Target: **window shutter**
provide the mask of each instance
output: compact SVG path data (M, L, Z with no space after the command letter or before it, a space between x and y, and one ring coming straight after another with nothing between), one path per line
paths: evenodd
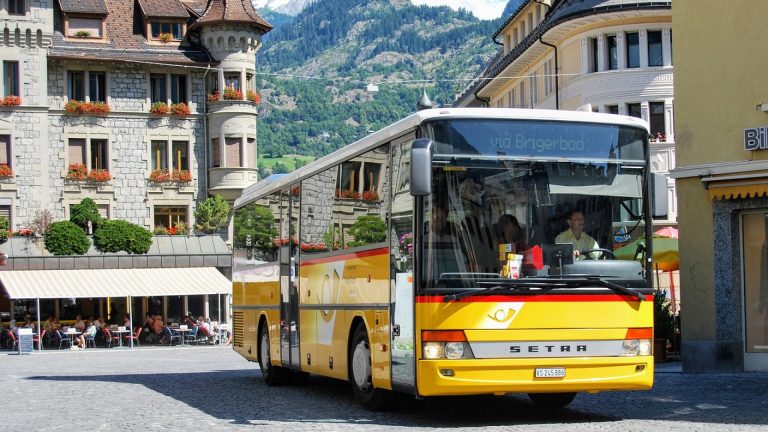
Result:
M11 165L10 160L10 135L0 135L0 164L6 164Z
M68 145L68 164L75 164L77 163L84 164L85 158L85 139L70 139Z
M241 156L240 152L241 138L226 138L226 167L241 167Z

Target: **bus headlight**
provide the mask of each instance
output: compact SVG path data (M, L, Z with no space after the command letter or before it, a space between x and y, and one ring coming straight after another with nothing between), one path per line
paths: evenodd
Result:
M461 359L464 355L464 346L462 342L450 342L446 343L444 351L445 351L445 357L449 359Z
M444 352L444 343L438 342L426 342L423 346L424 359L439 359L443 358Z
M649 356L652 352L652 346L653 328L629 328L623 342L620 355L623 356Z

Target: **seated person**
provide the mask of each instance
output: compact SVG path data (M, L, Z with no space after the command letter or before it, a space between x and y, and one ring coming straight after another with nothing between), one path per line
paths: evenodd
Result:
M566 215L567 222L569 226L569 229L559 234L555 239L555 243L569 243L573 244L574 252L574 256L578 259L584 259L587 257L582 254L583 251L598 249L599 245L595 239L583 232L585 220L583 212L579 210L571 210Z
M86 323L83 319L81 314L77 314L75 319L74 328L78 331L82 332L84 331L86 327Z

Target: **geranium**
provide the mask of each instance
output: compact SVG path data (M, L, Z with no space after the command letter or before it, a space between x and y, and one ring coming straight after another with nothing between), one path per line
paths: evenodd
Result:
M28 237L33 235L33 231L27 228L19 228L14 234L13 232L14 236L24 237Z
M72 180L85 180L88 174L87 169L84 164L80 163L76 163L68 165L68 170L66 178Z
M187 170L180 170L174 169L172 174L172 178L171 179L180 183L188 183L192 181L192 177L190 172Z
M112 179L112 177L108 170L104 169L95 169L88 172L87 176L90 181L99 182L106 182Z
M167 43L173 40L173 34L169 33L160 33L157 37L157 39L164 43Z
M213 93L208 95L208 102L211 103L220 101L220 95L218 91L216 91Z
M21 105L21 98L18 96L11 95L4 98L0 104L3 106L9 107L13 107Z
M152 104L150 109L150 113L157 115L165 115L169 113L170 112L170 108L168 104L164 102L157 102Z
M223 99L228 100L243 100L243 95L241 91L230 87L228 87L224 89Z
M378 193L374 191L367 191L362 193L362 199L365 201L378 201L379 199Z
M319 243L315 244L311 243L302 243L301 248L302 252L308 253L325 252L329 250L327 246L323 243Z
M171 176L170 172L166 169L156 169L151 172L149 179L150 181L159 183L162 182L167 182L171 180Z
M399 252L401 257L411 255L413 252L413 233L406 233L400 236L398 243L399 247Z
M348 199L358 199L358 201L361 197L361 194L357 192L348 190L337 190L336 192L336 196L337 198Z
M6 178L13 177L14 173L11 167L7 164L3 163L4 164L0 164L0 178Z
M251 102L257 104L261 103L261 95L257 92L252 90L248 90L246 93L246 99Z
M110 107L104 102L82 102L74 100L70 100L65 104L64 109L67 113L73 114L90 115L100 115L109 114L111 111Z
M170 106L170 111L171 115L179 117L185 117L191 114L191 110L187 104L183 102L179 102L181 103L174 104Z
M174 227L172 227L167 229L167 233L170 235L176 235L177 233L177 229Z
M301 190L300 186L296 186L291 189L291 194L294 196L299 196L301 191Z

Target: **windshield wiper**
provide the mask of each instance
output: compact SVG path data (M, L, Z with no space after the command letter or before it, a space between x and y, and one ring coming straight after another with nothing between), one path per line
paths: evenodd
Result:
M566 287L568 282L577 284L577 286L582 286L586 283L596 283L606 288L626 294L636 298L641 302L645 300L644 295L634 290L607 280L603 276L595 275L563 275L561 276L545 276L539 277L548 280L555 280L565 282L567 284L556 284L549 287L553 288Z
M448 294L443 297L445 302L458 300L467 296L478 294L484 294L490 292L506 289L506 290L515 291L523 289L536 288L545 288L551 285L548 281L540 281L520 280L516 280L485 282L478 282L478 285L493 285L489 287L479 290L467 291L455 294Z

